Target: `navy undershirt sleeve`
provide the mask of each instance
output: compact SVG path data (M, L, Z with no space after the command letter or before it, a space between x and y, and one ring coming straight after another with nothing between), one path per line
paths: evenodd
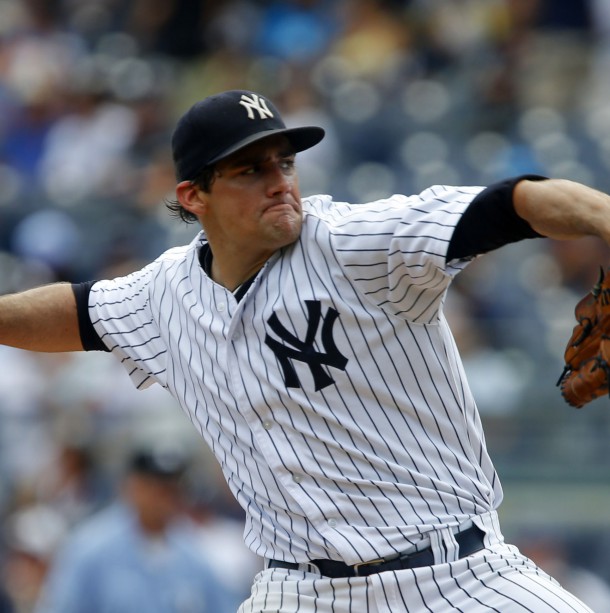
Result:
M92 323L89 315L88 300L91 288L95 281L90 281L71 285L74 293L76 301L80 335L82 344L85 351L104 351L109 352L109 350L100 338L95 329Z
M454 259L465 258L488 252L507 244L530 238L535 238L543 236L531 228L528 222L519 216L516 212L513 205L513 191L516 184L522 180L546 180L547 177L536 175L523 175L490 185L476 196L463 214L454 231L447 251L446 262Z

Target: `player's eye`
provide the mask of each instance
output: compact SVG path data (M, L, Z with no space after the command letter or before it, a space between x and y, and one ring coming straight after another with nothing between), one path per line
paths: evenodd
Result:
M280 162L280 166L283 170L290 171L294 169L295 167L295 160L293 156L292 158L288 158L284 159Z

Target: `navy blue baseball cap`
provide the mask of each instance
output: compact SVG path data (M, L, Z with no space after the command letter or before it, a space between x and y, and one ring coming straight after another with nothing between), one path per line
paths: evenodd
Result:
M320 127L308 126L287 128L277 109L269 99L259 94L244 90L231 90L208 97L194 104L179 120L172 136L172 151L177 180L194 180L204 168L261 139L281 133L287 137L296 152L305 150L317 144L324 136L324 130Z
M186 472L188 465L188 458L182 451L176 448L150 447L142 447L133 450L129 459L128 466L129 472L138 474L151 476L163 479L171 479L180 478Z

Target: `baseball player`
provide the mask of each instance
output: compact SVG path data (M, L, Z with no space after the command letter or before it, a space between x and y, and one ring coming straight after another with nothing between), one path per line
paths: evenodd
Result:
M264 560L264 569L254 579L251 597L240 607L240 613L336 612L582 612L590 610L503 538L496 513L503 492L486 448L480 419L442 308L450 281L473 257L514 241L542 236L563 239L595 234L610 243L610 197L580 184L535 176L517 177L485 188L434 186L415 196L400 195L356 206L321 195L301 199L294 156L324 138L319 127L287 128L271 101L251 91L227 91L198 102L179 120L171 142L178 181L173 211L203 228L188 245L169 250L148 266L125 277L75 285L55 284L0 299L0 342L37 351L105 350L121 361L137 388L159 383L175 397L217 457L230 488L246 512L245 543Z

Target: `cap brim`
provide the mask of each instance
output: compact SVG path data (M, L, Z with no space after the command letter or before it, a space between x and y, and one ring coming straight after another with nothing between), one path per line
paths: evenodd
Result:
M296 152L300 152L310 148L317 144L323 139L325 132L323 128L314 126L306 126L302 127L275 129L256 133L247 137L220 153L209 161L207 165L215 163L227 157L249 145L269 137L277 135L285 135L288 139Z

